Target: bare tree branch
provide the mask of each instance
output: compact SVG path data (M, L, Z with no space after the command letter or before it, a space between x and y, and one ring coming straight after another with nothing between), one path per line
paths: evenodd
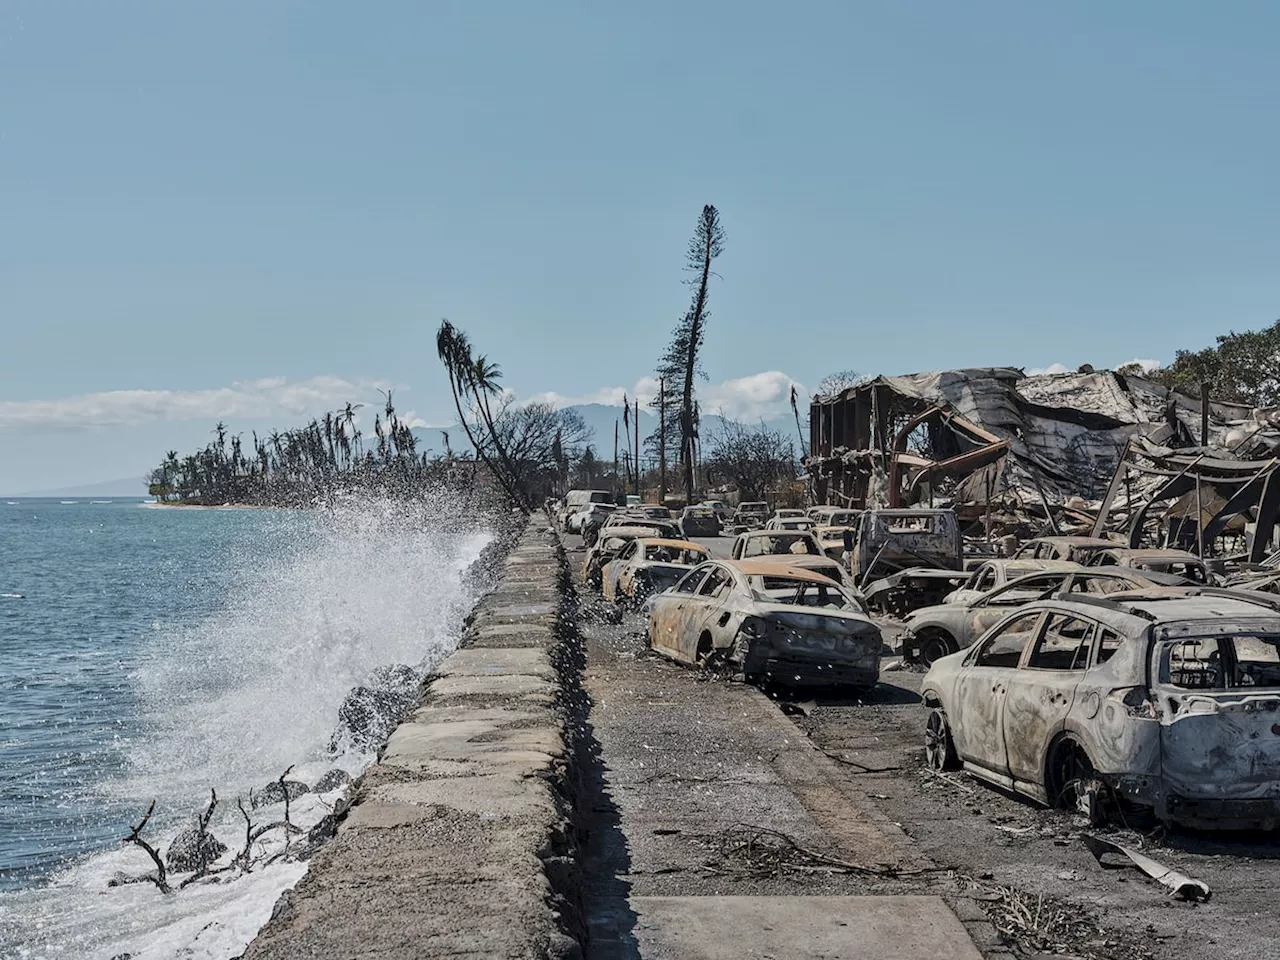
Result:
M154 848L140 836L147 825L155 809L156 801L153 800L140 823L132 827L129 835L123 838L123 842L131 843L137 845L149 855L156 867L156 875L144 878L152 881L162 893L168 894L172 892L167 880L167 872L162 859Z

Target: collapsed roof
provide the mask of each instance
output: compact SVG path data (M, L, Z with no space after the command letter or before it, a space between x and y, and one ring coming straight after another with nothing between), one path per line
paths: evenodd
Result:
M820 502L897 506L943 497L972 518L992 508L1049 514L1051 509L1082 507L1105 496L1133 437L1154 449L1188 451L1205 443L1216 459L1245 460L1272 456L1280 446L1280 416L1239 405L1210 402L1175 392L1139 376L1084 368L1078 373L1027 375L1019 368L993 367L876 377L831 396L815 396L810 407L810 455L805 462ZM1079 522L1093 524L1094 516L1082 513Z

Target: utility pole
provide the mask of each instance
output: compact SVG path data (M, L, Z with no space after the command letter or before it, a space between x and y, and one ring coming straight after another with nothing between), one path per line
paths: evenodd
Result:
M666 483L666 438L665 397L665 379L660 377L659 386L659 402L660 418L659 441L659 505L665 505Z
M1209 383L1202 381L1201 388L1201 436L1200 441L1202 447L1207 447L1209 438L1210 403L1209 390Z
M634 458L636 482L636 493L643 502L642 487L642 476L640 460L639 421L639 402L637 397L634 402L634 414L633 418L635 434L634 439Z
M618 470L618 434L619 432L618 421L615 417L615 431L613 455L613 491L616 498L617 492Z

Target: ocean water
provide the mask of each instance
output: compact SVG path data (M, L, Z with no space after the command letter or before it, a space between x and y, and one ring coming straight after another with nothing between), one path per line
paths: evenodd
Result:
M356 500L322 511L164 509L133 502L0 501L0 957L232 957L268 917L278 894L300 878L306 865L282 860L269 865L272 837L259 841L259 864L248 875L234 869L166 896L149 883L111 885L113 878L141 876L151 869L146 853L121 841L154 799L156 812L144 835L162 848L217 791L220 801L210 830L234 852L244 845L244 823L234 801L292 769L290 777L310 784L334 766L356 775L372 758L341 739L331 745L343 697L388 664L424 668L451 651L472 596L461 575L491 537L480 524L461 523L456 505L444 502L410 508L380 500ZM304 826L319 819L339 796L311 794L292 804L291 815Z

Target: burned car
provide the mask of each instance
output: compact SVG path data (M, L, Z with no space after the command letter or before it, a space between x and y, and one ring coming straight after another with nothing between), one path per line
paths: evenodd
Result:
M627 606L637 605L654 593L659 593L673 586L694 567L710 558L709 552L703 546L683 540L650 538L631 540L611 561L603 566L601 577L603 597L607 600Z
M1093 553L1122 546L1115 541L1100 538L1081 536L1046 536L1030 540L1021 545L1013 555L1013 559L1028 559L1061 560L1083 564L1087 564Z
M570 533L582 533L583 529L586 524L595 520L597 526L601 525L607 517L618 509L616 505L597 503L592 502L579 507L567 514L564 523L564 529Z
M980 778L1049 805L1081 808L1105 817L1107 806L1149 809L1159 820L1199 828L1272 830L1280 824L1280 603L1269 597L1217 589L1184 587L1120 593L1104 597L1059 596L1031 603L996 624L971 650L937 661L924 679L922 694L928 712L925 740L927 761L936 769L964 767Z
M845 536L847 531L851 542L855 532L852 527L822 525L814 528L811 532L826 555L834 560L843 561L845 550Z
M1081 565L1070 561L1056 560L1044 560L1029 558L1016 559L993 558L979 563L960 587L944 598L945 603L965 603L974 601L981 595L1023 576L1042 571L1077 570Z
M825 555L817 541L809 532L799 531L761 530L739 534L731 549L731 557L736 560L764 556L775 556L784 557L798 555L819 557Z
M603 568L609 563L631 542L639 539L664 537L664 533L647 524L633 526L616 526L601 530L598 538L585 555L582 577L585 582L596 589L602 589Z
M1203 559L1185 551L1169 549L1149 548L1144 549L1114 548L1095 552L1089 557L1088 564L1092 566L1116 566L1171 574L1183 577L1189 582L1203 585L1213 583Z
M1274 594L1280 594L1280 570L1269 569L1241 571L1227 580L1226 585L1230 588Z
M838 507L827 505L810 507L806 512L806 516L817 526L855 527L858 517L862 511L858 510Z
M744 502L739 505L733 515L730 525L733 530L741 532L764 527L769 515L768 507L765 502Z
M813 526L812 522L803 516L797 517L781 517L775 516L767 521L764 529L769 530L800 531L806 532L811 531Z
M607 517L597 529L589 524L583 527L583 537L584 545L589 547L594 544L597 536L602 535L604 531L620 527L641 527L651 530L653 536L677 539L684 539L678 523L670 520L656 519L627 510L617 512Z
M918 609L940 604L970 576L963 571L928 568L910 568L877 580L865 589L865 597L870 607L883 614L901 618Z
M1044 571L1018 578L969 602L945 603L920 609L908 614L900 641L904 660L928 665L940 658L968 647L989 628L1012 610L1031 601L1059 593L1101 596L1121 591L1151 587L1184 584L1183 579L1159 573L1118 568L1088 568L1072 565L1069 569Z
M721 528L720 521L714 510L709 507L700 505L687 507L683 510L680 521L684 536L716 537L720 536Z
M741 672L748 681L798 685L845 685L868 689L878 681L882 640L880 630L850 594L824 576L769 559L738 561L710 561L694 569L671 590L649 599L649 644L654 651L684 664L707 666Z
M913 567L960 570L963 566L963 539L955 512L948 509L931 509L913 508L865 510L859 517L850 571L859 583L866 586L876 579Z

